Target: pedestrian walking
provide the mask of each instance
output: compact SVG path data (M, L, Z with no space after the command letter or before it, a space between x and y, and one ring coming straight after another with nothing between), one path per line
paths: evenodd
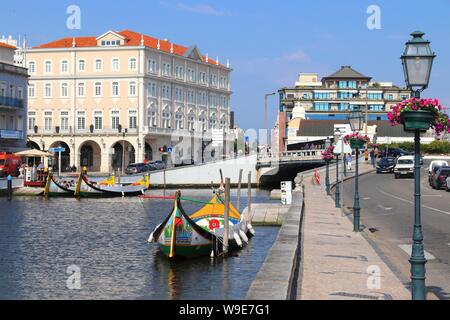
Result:
M370 158L372 166L375 168L375 150L372 149L370 153Z
M347 158L346 156L347 167L348 171L351 171L352 169L352 163L353 159L351 154L348 154Z

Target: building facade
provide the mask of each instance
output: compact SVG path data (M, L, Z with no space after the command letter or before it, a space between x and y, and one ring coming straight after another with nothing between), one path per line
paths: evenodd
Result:
M398 103L411 97L411 92L407 89L398 87L389 82L373 82L371 77L366 76L348 66L342 66L340 70L320 80L318 74L312 73L301 73L294 87L280 89L280 118L285 120L285 124L277 124L280 150L286 150L289 145L304 142L306 138L299 134L301 123L310 120L345 121L350 111L360 109L365 113L368 122L373 121L387 121L387 113ZM334 135L331 131L329 136Z
M12 153L24 150L26 146L26 134L27 98L26 94L27 90L28 74L26 69L19 66L14 63L14 56L16 47L0 42L0 152L10 152Z
M193 141L204 141L212 129L228 130L230 109L230 68L200 53L196 45L189 48L140 34L129 30L119 32L109 31L97 37L66 38L38 46L26 51L25 59L30 73L28 123L29 139L36 148L43 149L62 146L65 150L62 167L74 166L78 168L85 166L92 171L108 172L133 162L141 162L145 160L160 160L184 138L193 149ZM200 156L191 151L186 153L196 158Z

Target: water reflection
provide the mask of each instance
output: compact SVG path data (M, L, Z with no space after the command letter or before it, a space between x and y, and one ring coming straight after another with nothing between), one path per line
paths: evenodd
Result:
M191 260L170 262L159 250L158 245L146 243L149 234L169 213L173 203L161 200L141 200L133 198L117 199L69 199L17 198L10 202L0 198L0 298L5 299L194 299L243 299L254 277L277 234L277 228L258 228L256 236L244 250L236 257L212 260L208 257ZM67 268L72 264L81 268L81 290L71 291L66 288ZM183 195L207 201L212 195L209 190L184 190ZM257 191L254 202L266 202L268 196L267 192ZM182 202L186 212L195 212L201 205ZM246 206L246 197L241 197L241 208ZM156 196L163 191L151 191Z

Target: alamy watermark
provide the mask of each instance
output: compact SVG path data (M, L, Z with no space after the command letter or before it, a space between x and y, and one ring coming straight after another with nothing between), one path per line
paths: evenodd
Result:
M66 21L66 27L70 30L80 30L81 28L81 10L79 6L75 5L71 5L67 7L66 12L69 15Z
M72 265L67 268L67 269L66 273L70 275L69 276L66 281L66 285L69 290L80 290L81 288L81 268L76 265Z
M369 30L379 30L382 28L381 17L381 8L377 5L370 5L367 9L366 13L370 16L367 19L366 25Z

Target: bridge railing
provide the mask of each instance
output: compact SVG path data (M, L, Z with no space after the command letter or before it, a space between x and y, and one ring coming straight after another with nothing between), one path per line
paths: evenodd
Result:
M261 162L284 161L290 161L313 160L322 160L322 153L326 150L322 149L315 149L311 150L286 151L278 153L267 153L263 152L258 155L258 161Z

